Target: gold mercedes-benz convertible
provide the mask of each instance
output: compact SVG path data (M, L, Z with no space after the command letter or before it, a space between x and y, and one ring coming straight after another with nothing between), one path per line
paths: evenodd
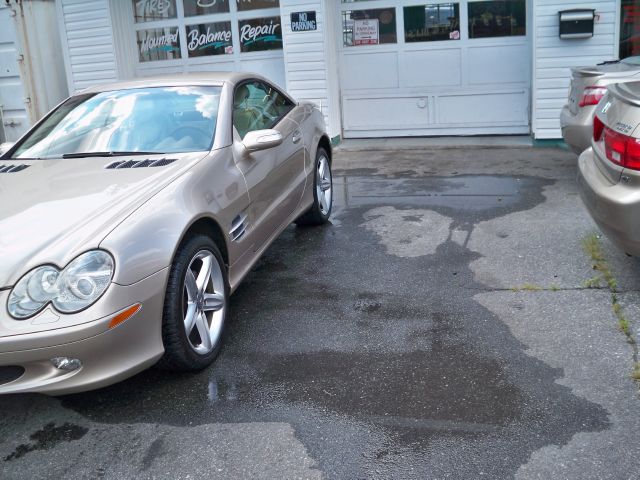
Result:
M135 80L88 89L64 101L0 156L0 393L39 392L50 394L70 393L107 386L155 364L167 369L185 371L206 368L219 353L229 297L272 241L293 221L300 225L318 225L328 221L332 206L331 148L321 112L312 104L299 103L265 79L255 74L210 73Z

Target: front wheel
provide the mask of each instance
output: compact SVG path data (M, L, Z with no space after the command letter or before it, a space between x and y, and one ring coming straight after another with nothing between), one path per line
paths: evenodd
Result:
M328 154L324 148L319 147L317 151L316 158L314 176L314 188L313 192L314 202L310 209L297 219L295 223L299 225L321 225L328 221L331 214L333 197L332 194L332 178L331 167Z
M190 238L181 246L171 267L164 305L162 331L162 336L165 352L158 365L161 368L177 371L194 371L203 369L212 363L220 351L229 293L225 266L218 248L209 237L198 235Z

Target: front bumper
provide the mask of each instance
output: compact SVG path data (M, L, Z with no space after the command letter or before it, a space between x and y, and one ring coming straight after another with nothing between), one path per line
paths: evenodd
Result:
M593 149L589 148L579 156L578 183L580 195L591 216L603 233L615 244L625 252L640 257L640 224L637 220L640 209L640 189L622 182L613 183L603 175L596 165Z
M21 367L25 371L20 377L7 383L0 384L0 394L7 393L37 392L55 395L73 393L103 387L131 376L153 365L164 352L161 333L162 311L167 273L166 269L130 286L111 285L108 292L99 302L111 302L113 306L112 314L78 325L25 334L6 336L0 339L0 367ZM127 307L139 302L143 307L133 316L112 329L108 326L112 318ZM73 371L62 370L53 366L50 360L57 357L66 357L80 360L83 366Z
M596 106L588 106L580 108L577 114L573 115L570 111L568 105L565 105L561 111L560 120L563 139L573 152L579 155L590 146L591 139L593 132L593 117Z

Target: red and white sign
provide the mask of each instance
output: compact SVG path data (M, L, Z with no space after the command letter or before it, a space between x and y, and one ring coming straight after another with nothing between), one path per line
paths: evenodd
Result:
M365 19L363 20L354 20L353 33L353 45L375 45L379 44L379 19Z

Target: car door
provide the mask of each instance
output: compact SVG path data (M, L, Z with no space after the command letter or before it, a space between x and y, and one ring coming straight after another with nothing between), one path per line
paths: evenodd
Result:
M305 186L304 145L298 124L291 117L291 112L297 107L292 101L268 83L256 80L239 83L235 88L233 110L234 140L239 143L248 132L265 129L274 129L280 132L283 138L282 144L276 147L255 152L248 152L242 148L234 148L235 163L245 177L250 197L249 220L255 241L254 250L258 249L291 215L301 200Z

